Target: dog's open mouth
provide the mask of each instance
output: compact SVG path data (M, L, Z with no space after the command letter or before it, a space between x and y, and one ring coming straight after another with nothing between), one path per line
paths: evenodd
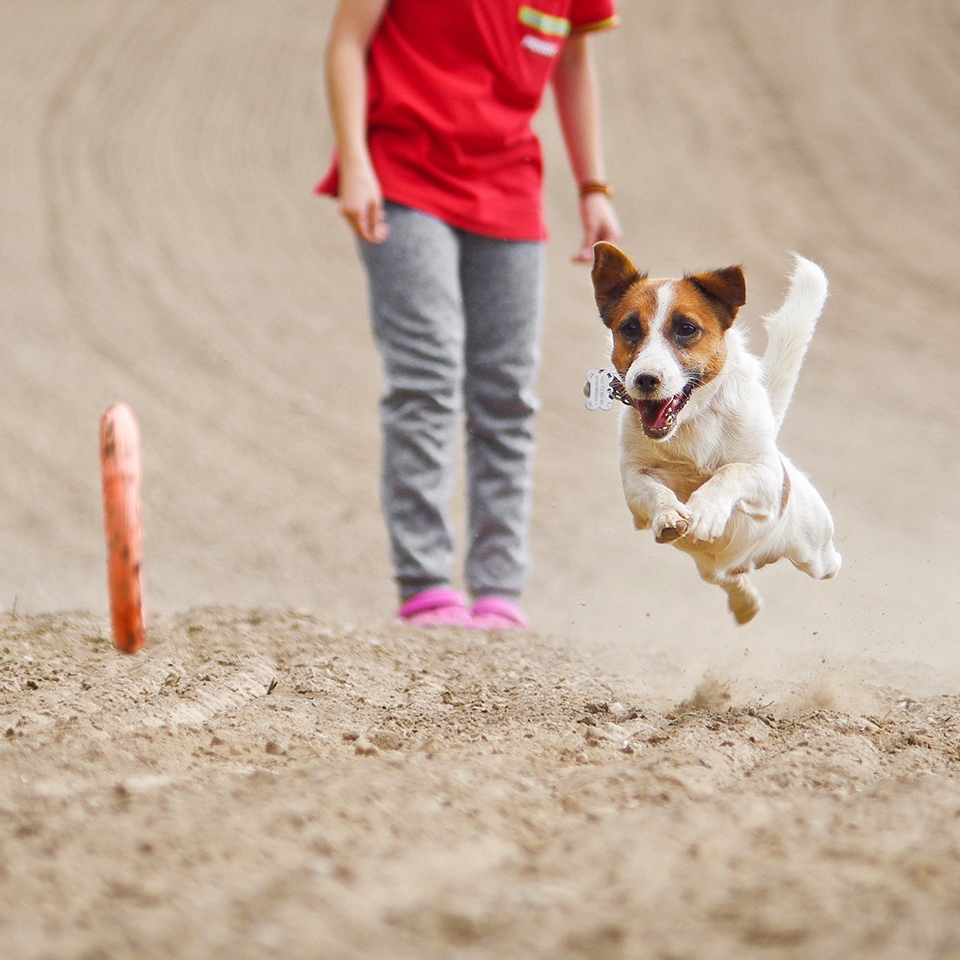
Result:
M691 380L681 392L669 398L648 400L632 398L632 404L639 413L645 434L652 439L656 440L663 439L672 431L676 423L676 418L688 401L696 383Z

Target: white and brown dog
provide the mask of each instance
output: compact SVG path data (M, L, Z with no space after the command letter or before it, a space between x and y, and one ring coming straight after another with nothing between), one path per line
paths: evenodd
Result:
M812 262L798 256L784 305L764 320L769 342L762 360L750 353L734 321L745 300L745 280L740 266L671 279L649 279L614 245L602 242L595 245L592 276L598 309L613 338L612 360L623 386L618 391L625 404L620 427L621 473L625 497L637 529L652 528L657 542L670 543L692 555L702 578L723 588L736 621L746 623L759 612L762 600L747 575L755 569L785 557L813 578L828 579L839 571L841 559L832 542L834 527L830 512L810 481L777 450L777 435L792 396L804 355L828 293L824 272Z

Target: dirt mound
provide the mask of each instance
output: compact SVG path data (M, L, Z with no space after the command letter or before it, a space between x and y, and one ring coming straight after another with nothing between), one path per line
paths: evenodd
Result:
M878 713L865 716L778 704L743 703L709 679L692 699L665 713L649 707L641 684L597 673L579 654L534 637L388 629L343 631L305 615L209 609L163 619L154 626L150 652L131 659L113 652L102 620L59 616L1 620L0 690L3 929L6 957L258 957L498 957L769 956L947 956L960 948L960 924L954 908L960 887L959 697L914 701L892 691L877 691Z

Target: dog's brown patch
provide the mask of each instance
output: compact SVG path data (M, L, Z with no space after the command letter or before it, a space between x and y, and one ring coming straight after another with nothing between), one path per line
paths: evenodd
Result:
M727 353L724 335L731 325L741 304L730 304L706 292L706 288L692 278L672 281L675 296L673 304L664 326L664 335L674 350L680 363L686 370L697 371L701 385L713 379L723 367ZM697 275L701 278L719 279L719 272ZM688 331L694 327L697 331L691 335Z
M633 360L648 339L652 319L656 313L658 302L657 286L644 279L638 279L622 298L608 309L607 324L613 334L611 359L619 374L624 377Z

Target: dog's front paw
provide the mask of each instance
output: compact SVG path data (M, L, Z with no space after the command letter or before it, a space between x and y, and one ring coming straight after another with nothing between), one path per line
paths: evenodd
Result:
M669 543L685 535L688 531L690 523L689 515L678 510L668 510L658 515L652 524L656 541L660 543Z
M730 518L730 511L721 504L706 498L698 499L691 497L689 503L691 518L687 534L691 539L702 542L713 542L722 536Z

